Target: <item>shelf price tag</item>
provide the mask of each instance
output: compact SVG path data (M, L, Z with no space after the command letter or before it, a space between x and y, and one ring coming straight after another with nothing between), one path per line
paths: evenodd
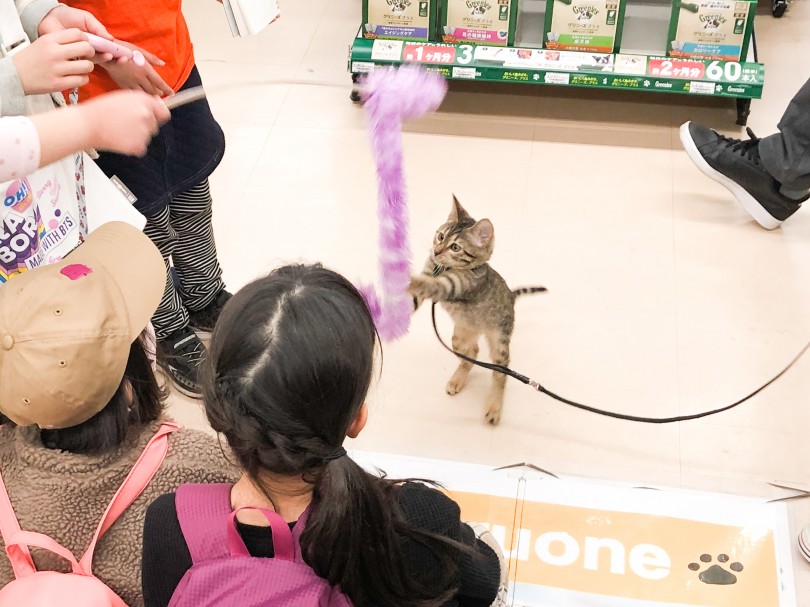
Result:
M695 94L699 94L712 95L716 93L715 85L710 82L693 82L695 81L689 83L689 92ZM723 88L717 85L717 92L720 92Z
M436 64L454 64L456 56L456 48L453 46L433 46L417 44L406 44L403 53L403 61L408 62Z
M743 71L740 63L734 62L730 62L722 63L716 60L710 62L707 68L707 75L709 79L717 81L722 80L733 82L740 80Z
M689 79L696 80L702 79L706 74L706 65L702 62L672 59L655 59L651 58L649 62L649 75L661 77Z

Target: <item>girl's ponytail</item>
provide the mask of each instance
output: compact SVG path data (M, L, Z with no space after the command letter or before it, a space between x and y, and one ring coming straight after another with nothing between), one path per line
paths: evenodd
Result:
M457 590L455 548L442 538L421 532L407 524L396 499L396 486L392 481L369 474L347 456L327 461L316 483L309 516L301 540L303 557L316 573L341 589L358 607L371 602L386 607L430 607L443 605L451 599ZM411 571L405 565L408 561L403 549L404 539L410 539L426 546L438 559L438 566L429 581Z

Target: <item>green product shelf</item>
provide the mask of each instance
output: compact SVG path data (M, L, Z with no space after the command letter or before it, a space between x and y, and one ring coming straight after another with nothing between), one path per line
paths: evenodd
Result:
M348 70L355 75L365 73L376 67L419 63L449 79L491 82L510 82L603 89L649 91L732 98L742 101L761 98L765 73L764 65L756 62L732 62L709 60L678 59L652 55L621 53L605 54L512 47L373 39L357 37L351 45Z

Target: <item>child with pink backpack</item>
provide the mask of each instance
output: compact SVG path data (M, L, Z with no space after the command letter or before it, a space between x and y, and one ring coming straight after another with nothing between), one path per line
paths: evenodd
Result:
M96 229L65 260L22 273L0 290L0 410L5 418L0 436L0 607L141 607L143 603L140 580L143 524L147 506L157 497L187 482L222 482L238 478L222 454L214 438L199 431L183 430L163 416L164 394L155 377L141 334L163 295L165 271L161 255L146 235L128 224L113 221Z
M416 481L396 481L370 474L348 457L342 442L359 435L367 421L366 397L373 377L377 336L371 316L360 294L343 276L314 264L283 267L241 289L226 305L214 331L202 374L205 412L213 429L225 438L243 472L236 484L186 485L156 500L148 509L144 528L143 587L146 607L284 607L419 607L436 606L489 607L497 598L502 575L498 554L460 520L459 506L442 492Z

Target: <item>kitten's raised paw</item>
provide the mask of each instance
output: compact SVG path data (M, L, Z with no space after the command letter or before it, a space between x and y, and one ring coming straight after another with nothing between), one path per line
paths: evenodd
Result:
M412 276L408 289L409 294L417 301L421 302L428 299L432 299L435 295L435 284L427 277L420 275Z
M501 407L496 408L490 407L487 411L485 418L490 425L495 426L499 424L501 416Z

